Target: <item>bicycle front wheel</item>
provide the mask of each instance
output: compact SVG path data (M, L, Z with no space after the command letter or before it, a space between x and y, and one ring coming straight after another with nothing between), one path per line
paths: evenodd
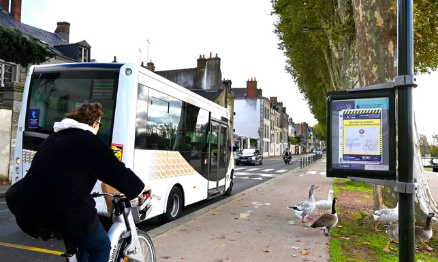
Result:
M156 262L156 254L154 246L152 241L149 235L145 232L141 230L137 230L138 239L141 247L145 262ZM127 262L125 261L131 262L135 262L134 260L128 259L123 256L123 252L124 248L128 245L127 240L122 241L126 243L120 243L119 247L121 252L119 252L119 258L115 261L122 262L120 261ZM129 240L130 242L130 238L128 238Z

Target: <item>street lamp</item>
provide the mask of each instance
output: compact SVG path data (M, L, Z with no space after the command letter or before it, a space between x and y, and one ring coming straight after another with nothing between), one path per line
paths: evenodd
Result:
M301 27L300 30L304 33L306 33L310 31L319 30L325 30L329 28L312 28L305 26Z

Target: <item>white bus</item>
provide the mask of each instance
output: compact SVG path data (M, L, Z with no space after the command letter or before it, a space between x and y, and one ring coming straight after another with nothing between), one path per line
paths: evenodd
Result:
M136 64L108 63L79 63L75 64L40 65L31 67L28 73L23 94L23 101L18 124L13 180L14 183L26 175L36 150L46 137L53 132L53 122L60 121L77 105L85 101L102 103L103 107L102 127L97 135L110 146L118 157L142 179L147 186L151 187L153 193L161 197L160 201L154 198L152 205L153 209L147 217L137 218L138 222L160 215L168 222L179 217L184 206L188 205L223 194L231 194L233 184L234 162L231 150L230 125L230 113L227 109ZM96 199L97 214L109 217L111 213L111 205L101 199ZM94 190L103 190L99 181Z

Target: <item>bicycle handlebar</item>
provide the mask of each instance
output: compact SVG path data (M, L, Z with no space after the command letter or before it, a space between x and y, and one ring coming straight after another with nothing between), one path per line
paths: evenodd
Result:
M125 195L121 193L114 194L110 193L100 192L92 192L91 195L93 197L107 196L114 197L112 198L117 197L124 197Z

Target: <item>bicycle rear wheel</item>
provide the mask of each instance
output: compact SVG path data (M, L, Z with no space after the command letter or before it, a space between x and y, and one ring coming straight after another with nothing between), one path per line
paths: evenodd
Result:
M140 244L142 251L143 256L144 254L144 261L147 262L156 262L156 254L154 246L152 241L149 235L145 232L141 230L137 230L137 233ZM128 239L124 239L119 245L118 255L119 253L119 255L116 261L119 262L134 262L133 260L125 258L123 254L123 251L129 243L127 242L132 240L129 237Z

